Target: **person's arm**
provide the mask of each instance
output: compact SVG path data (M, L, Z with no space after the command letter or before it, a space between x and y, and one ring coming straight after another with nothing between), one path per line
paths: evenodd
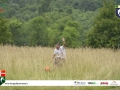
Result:
M62 38L63 44L64 48L66 44L65 39L66 38Z
M55 57L55 54L54 54L51 61L52 62Z

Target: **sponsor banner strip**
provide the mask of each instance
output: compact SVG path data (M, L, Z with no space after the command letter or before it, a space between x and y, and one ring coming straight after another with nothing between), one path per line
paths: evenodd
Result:
M120 86L120 80L5 80L7 81L3 84L0 86Z

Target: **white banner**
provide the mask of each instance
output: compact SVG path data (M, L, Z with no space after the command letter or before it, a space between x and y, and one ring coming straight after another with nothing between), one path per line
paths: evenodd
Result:
M120 80L5 80L7 81L3 84L0 86L120 86Z

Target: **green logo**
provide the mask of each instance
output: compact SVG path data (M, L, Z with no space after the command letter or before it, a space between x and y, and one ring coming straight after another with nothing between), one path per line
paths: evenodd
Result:
M1 86L4 82L5 84L5 77L0 77L0 84Z

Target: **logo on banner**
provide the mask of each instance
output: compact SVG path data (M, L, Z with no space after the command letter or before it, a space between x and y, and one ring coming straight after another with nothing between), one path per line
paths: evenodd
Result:
M96 82L88 82L88 84L96 84Z
M108 85L108 82L101 82L100 85Z
M86 82L81 82L75 81L74 84L77 85L86 85Z
M117 85L119 84L115 81L114 80L111 84L110 82L110 85Z
M1 86L4 82L5 84L5 78L6 74L5 70L0 70L0 84Z
M116 11L116 15L119 19L120 17L120 5L116 5L115 7Z

